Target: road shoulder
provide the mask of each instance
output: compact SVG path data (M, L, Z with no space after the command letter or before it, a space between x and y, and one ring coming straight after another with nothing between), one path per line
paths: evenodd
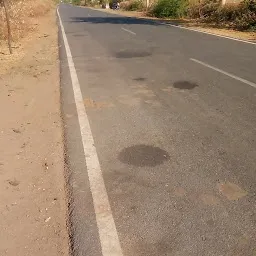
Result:
M17 256L34 255L41 256L46 255L65 256L69 255L68 235L66 225L66 207L64 173L64 158L62 124L60 110L59 68L56 19L55 10L51 10L48 14L38 19L38 29L28 38L24 39L26 42L22 48L22 53L9 58L5 57L5 67L1 71L0 84L1 88L0 101L2 111L0 125L1 129L0 140L1 155L0 160L0 198L1 202L0 211L0 227L3 231L0 235L0 255Z

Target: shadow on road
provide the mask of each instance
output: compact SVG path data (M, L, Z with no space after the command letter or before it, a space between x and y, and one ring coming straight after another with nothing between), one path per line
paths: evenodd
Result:
M98 24L107 24L105 23L112 24L133 24L152 25L157 26L162 25L161 22L161 21L152 20L148 19L144 19L125 17L71 17L72 22L74 22L81 23L79 22Z

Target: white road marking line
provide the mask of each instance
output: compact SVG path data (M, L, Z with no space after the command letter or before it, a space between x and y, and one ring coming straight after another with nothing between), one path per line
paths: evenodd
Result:
M162 22L160 24L182 29L187 30L188 30L192 31L206 34L219 37L228 39L241 42L249 44L256 45L256 43L254 42L252 42L236 38L226 36L213 33L204 31L197 29L189 28L179 25L175 25Z
M256 83L254 83L245 79L239 77L225 71L210 65L201 61L191 58L189 59L197 63L214 70L230 77L234 79L244 83L253 87L256 88Z
M88 118L83 101L81 90L71 52L60 15L57 8L57 12L59 19L68 62L72 84L78 117L80 128L81 135L89 180L90 185L90 189L92 194L97 225L101 244L102 254L104 256L123 256L123 255L118 236L109 201L103 178L101 169L96 149L94 145L94 141Z
M89 15L88 13L88 17L91 17L90 13Z
M121 29L125 31L134 35L135 35L137 34L132 31L127 29L126 29L122 27Z

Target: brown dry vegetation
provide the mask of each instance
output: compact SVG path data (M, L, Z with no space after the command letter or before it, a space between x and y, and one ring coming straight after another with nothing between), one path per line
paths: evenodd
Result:
M30 32L34 30L37 26L37 17L41 16L48 12L54 4L52 0L12 0L8 2L7 0L8 4L11 22L12 36L13 41L16 42L20 39L24 37ZM4 8L0 6L0 40L6 39L7 35L7 30L5 17Z
M0 6L0 60L1 66L0 71L0 75L15 67L19 61L23 58L26 52L25 49L27 45L31 44L32 39L36 37L41 38L38 33L39 25L41 17L45 16L49 11L54 9L55 4L54 0L6 0L8 4L8 10L10 14L10 18L12 35L12 43L13 53L11 56L9 53L7 41L7 29L5 17L4 8Z

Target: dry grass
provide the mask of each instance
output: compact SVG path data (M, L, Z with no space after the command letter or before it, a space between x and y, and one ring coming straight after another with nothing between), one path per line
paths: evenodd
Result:
M11 22L12 38L14 42L18 42L22 38L32 31L37 27L37 17L41 16L48 12L53 5L53 1L51 0L9 0L8 3L10 15ZM0 6L0 40L6 40L7 35L7 31L5 17L4 8Z
M50 10L54 12L54 7L55 5L54 0L12 0L12 2L9 2L9 8L11 21L12 37L12 43L13 53L14 54L10 55L7 43L7 27L6 27L4 11L2 7L0 7L0 64L1 62L0 75L1 75L7 72L8 70L13 69L28 52L30 52L26 50L38 40L48 35L41 35L39 32L40 25L42 25L47 21L44 19L49 19Z

